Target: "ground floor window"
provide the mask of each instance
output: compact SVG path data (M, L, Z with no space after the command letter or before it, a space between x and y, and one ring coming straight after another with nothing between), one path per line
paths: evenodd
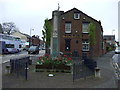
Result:
M14 44L6 44L6 48L14 48Z
M83 40L82 43L82 51L89 51L89 41L87 40Z
M70 41L71 43L71 39L65 39L65 51L70 51L71 50L71 46Z

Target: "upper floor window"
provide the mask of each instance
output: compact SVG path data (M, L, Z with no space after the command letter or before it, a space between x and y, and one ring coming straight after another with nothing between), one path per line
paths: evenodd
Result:
M82 33L88 33L89 25L89 23L87 22L83 23L82 24Z
M74 13L74 19L80 19L80 13Z
M68 23L69 22L65 23L65 33L71 33L71 23L70 22Z

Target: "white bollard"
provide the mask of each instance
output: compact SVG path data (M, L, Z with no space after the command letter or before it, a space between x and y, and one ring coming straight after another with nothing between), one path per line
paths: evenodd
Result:
M96 67L95 70L95 77L97 78L101 78L101 75L100 68Z

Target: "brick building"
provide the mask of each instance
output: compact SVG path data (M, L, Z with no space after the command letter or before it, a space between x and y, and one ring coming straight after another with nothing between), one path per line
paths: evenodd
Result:
M40 41L39 36L37 36L33 35L31 38L31 45L41 46L40 45Z
M115 50L116 45L115 36L116 35L104 35L104 40L106 40L106 47L107 51L111 50Z
M110 45L114 45L115 43L115 35L104 35L104 39L105 39L108 46Z
M101 56L103 53L104 46L103 43L104 42L103 39L103 29L101 25L101 22L96 20L95 19L91 17L79 10L75 8L72 9L67 11L67 12L62 11L58 11L60 12L59 15L59 24L58 22L59 30L59 44L60 52L67 53L74 53L72 52L77 51L80 57L81 56L84 54L87 54L85 55L90 56L91 51L90 50L90 45L88 35L89 35L88 30L88 26L91 22L92 23L94 24L96 28L95 27L96 40L96 44L94 45L92 50L93 54L92 56L97 57L97 56ZM53 24L53 16L52 19L48 20L52 23L50 24Z

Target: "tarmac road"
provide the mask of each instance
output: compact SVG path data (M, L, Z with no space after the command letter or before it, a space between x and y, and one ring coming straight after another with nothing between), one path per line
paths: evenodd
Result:
M109 90L109 88L112 88L111 90L115 88L116 88L116 90L117 90L117 87L118 87L116 82L115 81L115 77L114 70L112 64L112 57L114 53L115 52L110 52L106 54L96 59L96 60L98 64L98 66L101 70L101 78L98 78L90 77L85 80L84 79L76 80L74 83L72 80L72 74L70 73L54 73L54 75L55 76L51 77L46 76L51 72L36 72L34 71L35 67L36 66L32 65L28 68L30 68L28 72L28 79L26 82L23 78L19 77L15 76L17 75L9 75L4 72L3 73L3 85L2 83L3 88L108 88L108 89ZM4 69L5 64L3 64L3 72L5 68Z

